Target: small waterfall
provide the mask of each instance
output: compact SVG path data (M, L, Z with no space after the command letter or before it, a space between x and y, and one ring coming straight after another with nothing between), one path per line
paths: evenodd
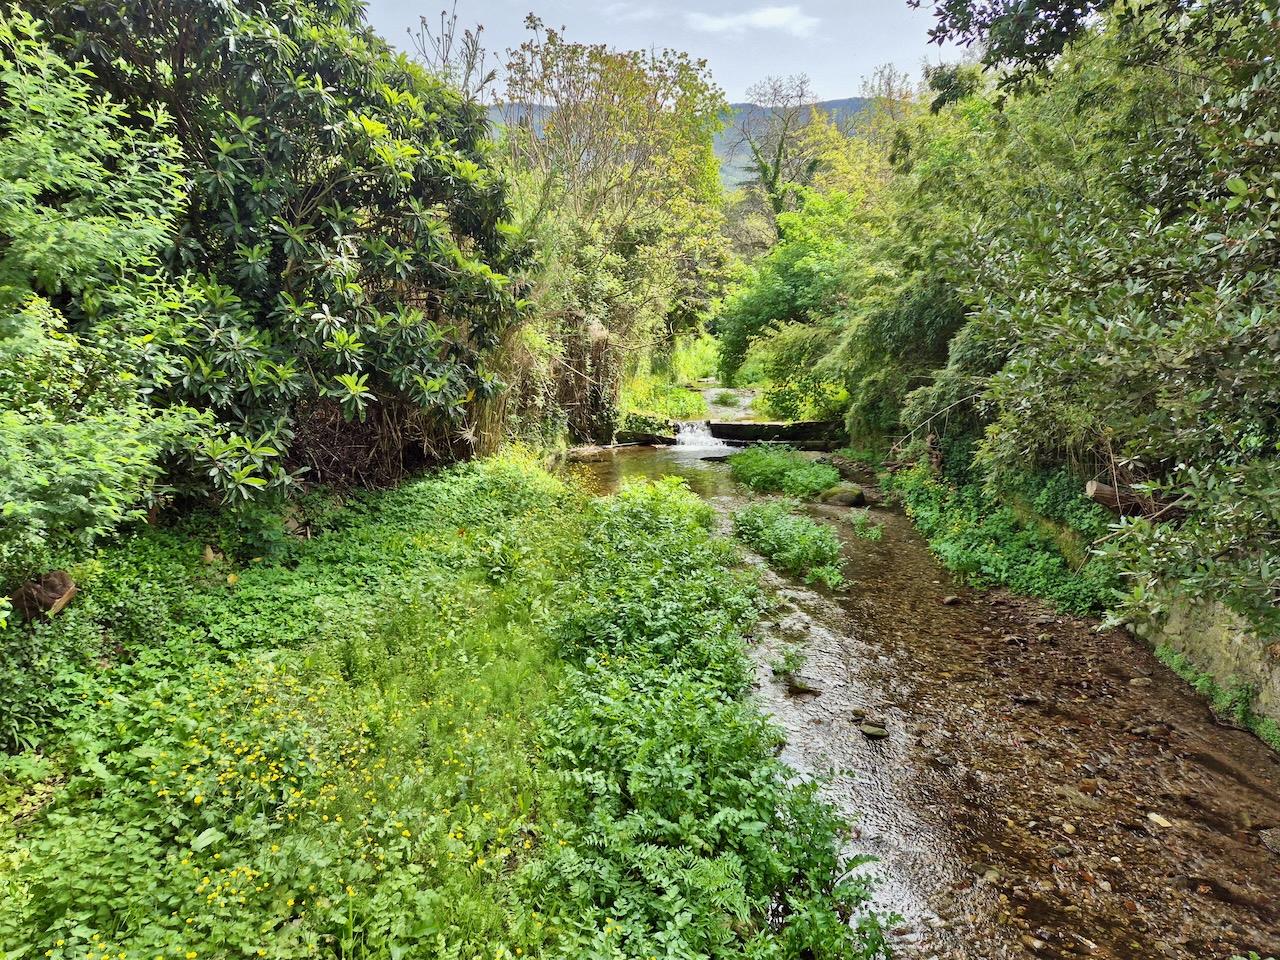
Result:
M731 448L724 441L714 438L711 432L709 422L704 420L678 423L677 428L676 447L683 450L694 451L727 450Z

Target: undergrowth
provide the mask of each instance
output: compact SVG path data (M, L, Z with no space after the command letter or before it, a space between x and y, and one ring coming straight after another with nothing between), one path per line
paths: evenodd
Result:
M706 400L702 393L653 374L634 375L624 385L621 393L620 408L624 416L628 413L635 412L671 420L692 420L706 417L708 412Z
M873 542L881 540L883 536L883 528L878 522L874 520L866 509L852 509L847 518L853 531L859 538Z
M784 571L802 576L810 583L821 583L833 590L841 588L845 583L841 570L841 548L839 540L829 528L795 512L793 503L773 501L752 504L735 513L733 520L735 534L769 560L772 565Z
M1095 558L1076 569L1067 561L1053 538L1043 531L1024 525L1010 507L991 500L979 483L952 485L934 475L926 465L918 465L891 475L886 484L899 494L909 514L943 564L975 586L1005 586L1018 592L1045 598L1065 612L1078 615L1103 611L1116 596L1117 580L1110 567Z
M837 815L772 755L779 735L744 698L750 673L742 639L762 600L726 543L710 535L706 507L675 484L638 487L597 503L521 461L489 461L343 504L316 499L302 517L314 539L287 537L272 556L255 555L256 539L198 518L168 529L145 528L76 571L84 592L60 617L22 635L26 644L84 651L55 670L39 715L15 721L29 747L0 761L0 938L6 958L213 957L509 958L514 956L873 957L883 941L875 921L846 925L866 890L841 880Z
M755 445L734 454L728 460L732 477L758 492L780 493L799 498L811 497L832 487L841 479L835 467L806 458L791 448Z

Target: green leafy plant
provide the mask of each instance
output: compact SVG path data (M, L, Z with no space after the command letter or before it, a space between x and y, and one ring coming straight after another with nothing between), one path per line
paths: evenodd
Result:
M271 557L244 557L253 540L225 514L191 514L174 526L152 526L107 547L78 571L83 596L54 621L25 628L23 634L85 652L59 661L44 716L17 720L32 749L0 762L0 796L20 820L0 820L0 942L65 956L94 953L306 953L314 948L383 957L434 956L445 942L472 955L578 956L601 941L632 955L655 955L661 944L693 956L879 957L885 936L873 919L847 923L866 895L865 881L846 881L836 812L773 755L780 734L747 698L752 672L742 638L766 602L731 545L713 536L710 508L677 482L639 486L594 502L516 456L458 467L387 493L306 499L295 508L311 538L288 537Z
M929 540L931 549L946 566L977 586L1001 585L1026 594L1044 597L1065 611L1078 614L1103 612L1116 600L1119 584L1114 567L1102 559L1091 559L1079 570L1068 562L1052 537L1022 522L1009 506L995 506L980 484L970 483L955 486L934 475L926 465L919 465L890 476L890 488L900 496L910 516Z
M1274 719L1259 715L1254 709L1256 690L1238 683L1225 688L1211 675L1201 670L1183 653L1167 645L1160 645L1155 650L1157 658L1208 700L1215 713L1244 729L1250 730L1274 749L1280 750L1280 724Z
M149 395L172 381L172 364L159 346L181 335L181 291L156 280L156 255L182 209L181 176L169 119L161 110L148 112L145 134L123 105L96 92L89 71L54 54L35 20L17 10L0 10L0 369L0 597L24 578L74 558L149 504L165 453L178 445L194 419L179 409L166 416L149 405ZM0 637L8 601L0 600Z
M702 393L651 374L637 374L625 382L622 389L620 404L624 414L633 413L659 417L669 420L694 420L707 416L707 403Z
M848 518L851 527L856 535L862 539L873 542L878 541L883 537L883 528L878 522L874 520L866 509L855 508L850 511Z
M779 569L802 576L810 583L820 583L833 590L841 588L845 582L841 572L842 563L840 541L829 528L795 512L794 504L776 501L752 504L735 513L733 520L735 534L763 555Z
M794 677L803 667L806 661L804 653L795 646L787 646L781 655L770 664L771 669L774 675L786 678Z
M669 418L663 416L636 411L628 411L623 416L618 425L618 433L629 432L658 435L671 436L675 434L677 427L675 422Z
M218 444L246 444L254 453L206 444L187 458L184 480L233 500L290 486L294 467L306 467L312 480L386 481L402 477L409 466L440 455L470 425L477 401L493 395L499 384L484 362L519 310L509 277L522 255L507 229L506 183L494 168L483 111L369 32L359 5L270 0L251 9L208 0L178 8L91 2L41 4L50 35L60 38L68 58L91 66L95 85L141 116L158 106L183 120L172 128L189 171L189 207L166 255L173 271L194 285L189 334L164 344L176 360L175 375L152 396L153 403L188 405L213 416Z
M811 497L828 489L838 483L840 478L838 471L830 465L818 463L787 447L756 445L731 455L728 462L734 479L759 492L783 493L798 498Z

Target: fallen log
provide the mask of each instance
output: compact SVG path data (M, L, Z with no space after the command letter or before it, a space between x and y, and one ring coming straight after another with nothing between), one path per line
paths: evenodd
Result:
M1113 511L1122 515L1137 515L1158 516L1170 518L1186 513L1178 507L1176 501L1165 501L1157 499L1128 487L1117 487L1095 480L1091 480L1086 483L1085 490L1086 497Z
M11 595L10 600L12 607L22 620L29 621L43 616L54 617L77 595L78 588L71 577L64 571L59 570L47 573L23 585Z

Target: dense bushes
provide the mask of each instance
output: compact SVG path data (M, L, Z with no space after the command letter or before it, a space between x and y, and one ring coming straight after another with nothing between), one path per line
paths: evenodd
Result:
M1122 5L1100 18L1057 17L1064 4L1030 4L1016 14L960 0L938 4L941 33L983 38L1002 69L998 79L966 65L929 72L930 93L893 100L852 135L883 156L884 167L867 164L862 192L816 185L791 217L807 231L789 232L728 303L722 323L724 364L792 343L806 344L773 379L843 383L849 396L847 423L855 439L903 438L893 459L942 465L943 483L925 499L945 500L971 533L942 537L984 578L1020 575L983 547L982 524L1012 535L1018 527L1002 496L1034 525L1022 476L1055 472L1078 491L1091 478L1130 489L1140 507L1117 534L1093 524L1077 552L1101 537L1130 590L1122 601L1084 584L1082 597L1059 597L1071 609L1116 604L1124 619L1160 618L1158 583L1189 597L1221 601L1267 636L1277 629L1280 488L1277 484L1277 281L1275 188L1278 73L1275 6L1261 1ZM1047 568L1031 577L1045 585L1060 578ZM987 498L965 492L971 483L985 486Z
M0 11L0 371L0 590L48 566L59 553L89 545L144 503L160 470L161 455L178 444L185 418L180 410L167 415L149 406L148 395L171 384L175 370L160 346L186 335L173 305L182 294L154 277L155 258L181 209L181 180L169 119L161 111L147 115L150 132L141 132L124 106L93 91L89 73L60 59L45 45L34 21L20 13ZM4 624L7 599L0 599L0 630Z
M781 570L803 576L810 583L821 583L832 589L838 589L845 584L841 571L841 549L839 539L830 529L796 512L794 504L772 501L753 504L735 513L733 521L735 534L759 552Z
M497 388L482 359L514 315L514 293L502 271L508 268L505 186L490 163L483 114L369 31L358 4L274 0L270 3L120 4L96 2L35 4L70 59L87 60L95 82L142 119L155 109L168 110L187 171L188 205L165 253L172 276L191 278L185 306L190 332L156 344L169 355L175 374L153 393L152 403L188 405L212 414L217 428L203 430L187 477L231 500L289 484L292 469L307 468L313 479L387 480L424 461L447 454L476 401Z
M729 456L731 476L757 492L782 493L798 498L811 497L834 486L841 478L834 467L807 458L789 448L756 445Z
M315 953L407 958L458 955L578 957L597 950L635 956L871 957L882 940L870 920L857 935L844 922L864 891L840 879L838 825L831 810L772 755L778 735L743 698L751 676L741 637L763 601L726 544L709 534L707 507L676 485L638 487L597 505L526 464L508 461L462 467L389 493L341 502L311 496L294 515L313 539L289 536L264 560L235 526L204 516L167 529L147 528L76 569L84 594L56 620L23 631L36 642L86 649L58 666L44 715L21 730L38 747L0 761L0 943L20 954L70 958L92 953L303 956Z

